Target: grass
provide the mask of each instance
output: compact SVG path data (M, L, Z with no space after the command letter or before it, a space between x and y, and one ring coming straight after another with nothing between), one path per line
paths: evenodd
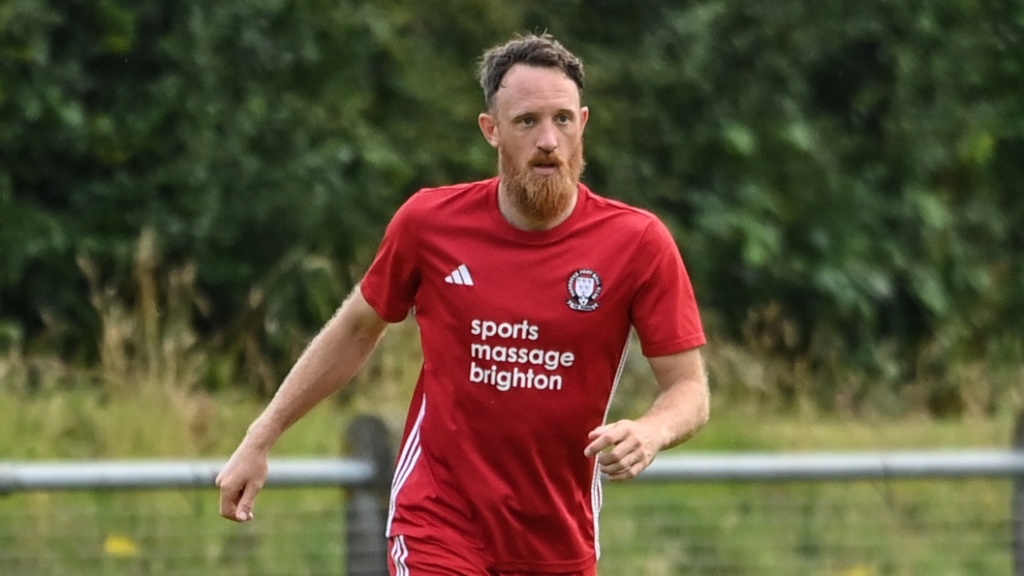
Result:
M1008 480L979 480L951 482L910 481L833 483L608 485L602 519L603 573L760 575L793 574L846 576L1008 574ZM12 576L74 573L87 575L126 574L336 574L343 559L341 495L335 490L266 489L259 499L255 524L239 526L218 519L215 490L203 491L28 493L0 498L0 573ZM0 450L7 459L226 457L264 403L250 398L148 387L113 400L86 386L26 395L8 394L0 405L0 418L16 425L0 427ZM944 420L915 417L892 420L817 414L791 415L765 413L757 418L719 406L710 426L679 451L837 451L1007 447L1013 422L1009 417ZM315 409L284 436L274 452L278 456L322 456L340 453L346 420L368 408L353 396L350 401L339 397ZM394 393L396 405L402 400L398 391L376 390L379 408ZM401 410L383 416L391 422L401 422Z
M707 484L668 486L621 486L609 491L602 532L607 554L603 565L611 574L624 573L632 566L645 566L641 574L698 574L917 575L1008 574L1009 559L1007 482L984 481L956 482L893 481L885 482L744 484Z

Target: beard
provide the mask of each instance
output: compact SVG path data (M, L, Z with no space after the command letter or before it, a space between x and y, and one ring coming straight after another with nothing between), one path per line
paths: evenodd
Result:
M577 192L577 187L585 165L583 154L583 144L581 140L572 156L567 160L557 152L549 154L537 152L522 166L518 166L506 149L499 147L499 175L511 202L522 215L534 222L548 222L558 217L568 208ZM548 175L537 174L531 168L538 165L553 165L558 169L554 174Z

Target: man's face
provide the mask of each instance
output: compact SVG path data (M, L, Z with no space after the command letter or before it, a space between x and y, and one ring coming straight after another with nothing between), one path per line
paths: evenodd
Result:
M577 192L577 184L584 167L582 134L589 112L587 108L580 106L579 90L574 82L559 70L517 64L507 72L495 97L494 110L480 117L481 128L488 140L499 151L499 174L505 190L514 206L526 217L536 222L547 222L560 215L569 205Z

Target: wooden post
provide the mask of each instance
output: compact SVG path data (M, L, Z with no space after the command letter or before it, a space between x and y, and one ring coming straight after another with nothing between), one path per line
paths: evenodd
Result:
M1018 475L1012 479L1012 492L1011 543L1013 550L1014 576L1024 576L1024 476ZM1019 453L1024 452L1024 409L1017 416L1014 432L1012 449Z
M354 487L346 491L346 518L345 527L346 575L351 576L388 576L387 559L387 543L385 534L390 492L390 486L395 464L395 456L390 434L385 423L376 416L363 415L355 418L348 426L344 444L348 456L366 460L373 463L376 473L374 479L365 485Z

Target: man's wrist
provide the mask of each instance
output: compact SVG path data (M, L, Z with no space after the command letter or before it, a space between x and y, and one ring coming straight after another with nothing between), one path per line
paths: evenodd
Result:
M269 452L271 448L281 434L280 428L270 423L258 419L252 423L248 429L243 442L251 447L265 452Z

